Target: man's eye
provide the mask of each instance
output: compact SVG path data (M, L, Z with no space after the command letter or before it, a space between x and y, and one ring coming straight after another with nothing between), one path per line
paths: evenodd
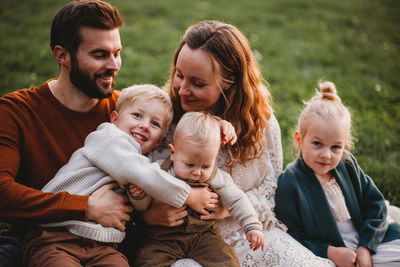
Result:
M105 54L103 53L97 53L92 55L96 58L100 58L98 59L102 58L105 58Z

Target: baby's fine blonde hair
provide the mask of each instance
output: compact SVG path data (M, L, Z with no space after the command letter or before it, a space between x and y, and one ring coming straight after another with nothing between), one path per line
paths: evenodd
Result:
M337 94L335 84L329 81L319 82L319 91L318 88L316 94L312 97L310 101L305 102L305 107L302 112L298 120L298 124L297 128L301 135L305 135L307 131L307 124L313 117L317 115L324 119L329 120L343 120L344 125L348 130L346 148L349 149L353 146L353 139L351 135L351 116L350 112L347 107L343 105L340 98Z
M116 110L118 113L128 106L133 104L139 99L142 101L153 101L158 103L164 107L166 115L166 119L165 126L162 130L163 135L167 135L166 134L171 123L173 118L173 108L172 103L167 93L160 88L154 85L148 84L143 84L141 85L134 85L121 90L121 93L116 105Z
M186 112L181 118L178 123L174 135L173 140L174 146L180 140L184 139L186 143L189 142L197 145L204 146L216 143L220 144L221 140L220 125L220 119L217 117L205 112Z

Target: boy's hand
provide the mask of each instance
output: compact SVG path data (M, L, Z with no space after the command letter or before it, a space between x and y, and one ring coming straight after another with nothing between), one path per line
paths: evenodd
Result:
M369 249L363 246L360 246L357 250L357 259L356 266L359 267L372 267L372 262L371 255Z
M237 140L237 136L234 128L232 124L229 122L225 120L221 120L220 122L221 134L221 141L223 145L227 144L228 143L231 145L235 144Z
M339 247L329 246L328 249L328 258L332 260L338 267L354 267L356 263L356 259L357 255L355 250L350 248L344 247Z
M134 184L129 184L128 191L129 196L134 199L136 200L140 200L144 198L146 194L144 190L140 187Z
M204 187L200 188L192 187L188 197L187 198L185 203L193 209L201 214L205 215L209 214L209 210L208 212L207 209L213 209L217 207L219 202L217 194L211 191L211 189Z
M250 249L251 249L254 251L261 247L262 251L264 251L264 233L258 230L251 230L246 233L247 240L248 240L250 244L249 245Z

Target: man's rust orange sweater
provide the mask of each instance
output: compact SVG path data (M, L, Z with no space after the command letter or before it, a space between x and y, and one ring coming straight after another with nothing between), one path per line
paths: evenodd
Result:
M119 91L115 91L111 97L101 100L91 111L84 113L73 111L62 105L52 94L46 82L40 86L29 89L23 89L7 94L0 98L0 221L24 223L49 222L69 220L86 220L85 214L88 196L75 196L64 192L56 194L44 193L39 191L69 159L72 153L82 146L87 135L96 129L99 124L109 120L110 113L114 110Z

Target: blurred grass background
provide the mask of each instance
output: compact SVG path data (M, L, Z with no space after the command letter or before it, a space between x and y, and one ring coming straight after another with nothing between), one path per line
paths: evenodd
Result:
M173 54L186 28L202 20L215 19L235 25L246 35L261 66L264 77L269 83L274 100L274 108L282 130L282 141L284 152L284 165L293 160L297 154L292 140L295 124L304 100L308 100L314 93L318 80L323 79L335 82L340 96L345 104L351 109L353 116L353 133L357 140L354 153L365 172L371 176L386 198L400 207L400 56L400 0L353 0L343 1L315 0L253 0L249 1L227 0L204 1L200 0L109 0L124 15L125 25L121 30L123 65L117 81L117 90L136 83L153 83L161 86L168 78ZM14 90L41 84L58 73L58 67L49 46L49 34L52 17L67 1L63 0L3 0L0 6L0 74L0 95Z

